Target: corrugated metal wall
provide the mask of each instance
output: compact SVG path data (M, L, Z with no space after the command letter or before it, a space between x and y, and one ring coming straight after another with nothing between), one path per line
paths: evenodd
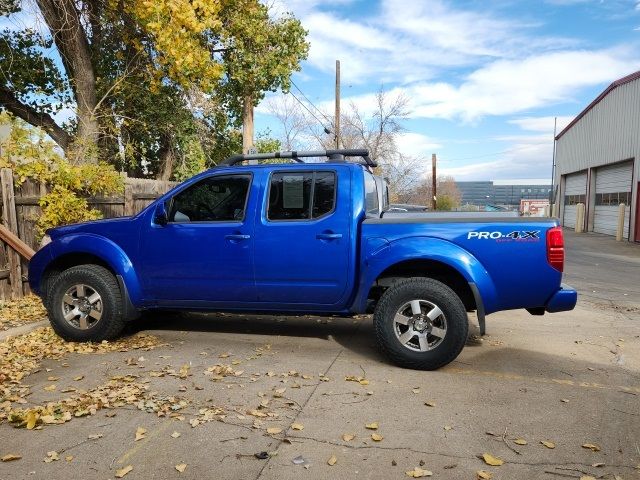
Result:
M555 183L559 184L562 175L586 169L614 163L629 159L636 159L634 169L633 193L630 212L634 212L638 194L636 186L640 175L640 80L636 80L615 88L558 139L556 149L556 174ZM635 230L635 219L631 219L631 231ZM562 203L565 198L559 198Z

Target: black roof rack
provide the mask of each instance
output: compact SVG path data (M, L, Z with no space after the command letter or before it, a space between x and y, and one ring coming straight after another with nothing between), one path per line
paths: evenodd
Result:
M268 153L250 154L240 154L231 156L217 165L220 166L232 166L244 161L257 160L282 159L290 159L298 163L305 163L301 158L320 157L327 157L328 161L341 162L346 162L345 157L360 157L367 166L372 167L377 167L377 163L370 159L368 150L364 149L335 149L333 150L303 151L288 151Z

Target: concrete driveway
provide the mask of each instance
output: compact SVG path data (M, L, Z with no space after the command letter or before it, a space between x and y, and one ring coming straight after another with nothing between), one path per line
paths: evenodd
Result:
M31 388L30 403L41 404L65 396L58 391L71 384L89 389L115 377L131 376L159 398L181 398L186 406L165 417L143 411L145 404L98 410L95 414L30 431L0 423L0 455L19 454L23 459L0 464L0 479L112 478L120 468L133 466L126 479L344 479L348 478L391 479L432 472L433 478L476 479L480 470L495 479L640 478L640 314L632 303L640 301L640 248L620 245L605 237L568 235L567 281L586 291L574 312L536 317L520 311L498 313L487 318L489 334L480 341L471 339L458 360L435 373L397 369L380 356L374 345L370 316L353 319L305 317L301 318L222 315L157 316L138 325L167 344L146 352L130 351L86 355L70 354L59 360L45 360L40 371L27 378ZM480 458L485 452L505 462L500 466L489 466ZM52 374L60 387L54 392L43 390ZM61 459L47 463L43 461L54 450ZM136 429L145 429L136 442Z

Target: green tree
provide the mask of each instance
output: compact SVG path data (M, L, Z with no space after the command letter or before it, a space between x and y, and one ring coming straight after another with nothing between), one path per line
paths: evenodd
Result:
M51 36L29 31L0 31L0 105L32 125L42 127L73 162L95 162L102 158L131 174L166 178L183 175L185 166L200 157L209 165L236 147L244 98L251 98L254 104L262 98L264 91L288 87L290 73L297 70L307 51L306 33L294 17L270 18L268 9L257 0L223 0L212 2L194 0L35 0ZM73 108L75 120L62 126L54 120L55 113L64 108ZM11 0L2 3L0 14L10 14L20 8L21 1ZM49 53L54 46L58 56Z

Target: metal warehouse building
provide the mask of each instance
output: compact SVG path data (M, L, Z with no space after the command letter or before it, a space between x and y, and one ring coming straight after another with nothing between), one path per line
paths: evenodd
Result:
M638 200L640 173L640 71L614 82L577 116L556 138L556 166L554 184L558 186L556 199L557 213L565 227L576 228L577 204L585 203L584 230L615 236L618 222L619 203L626 204L623 238L640 243L640 204Z

